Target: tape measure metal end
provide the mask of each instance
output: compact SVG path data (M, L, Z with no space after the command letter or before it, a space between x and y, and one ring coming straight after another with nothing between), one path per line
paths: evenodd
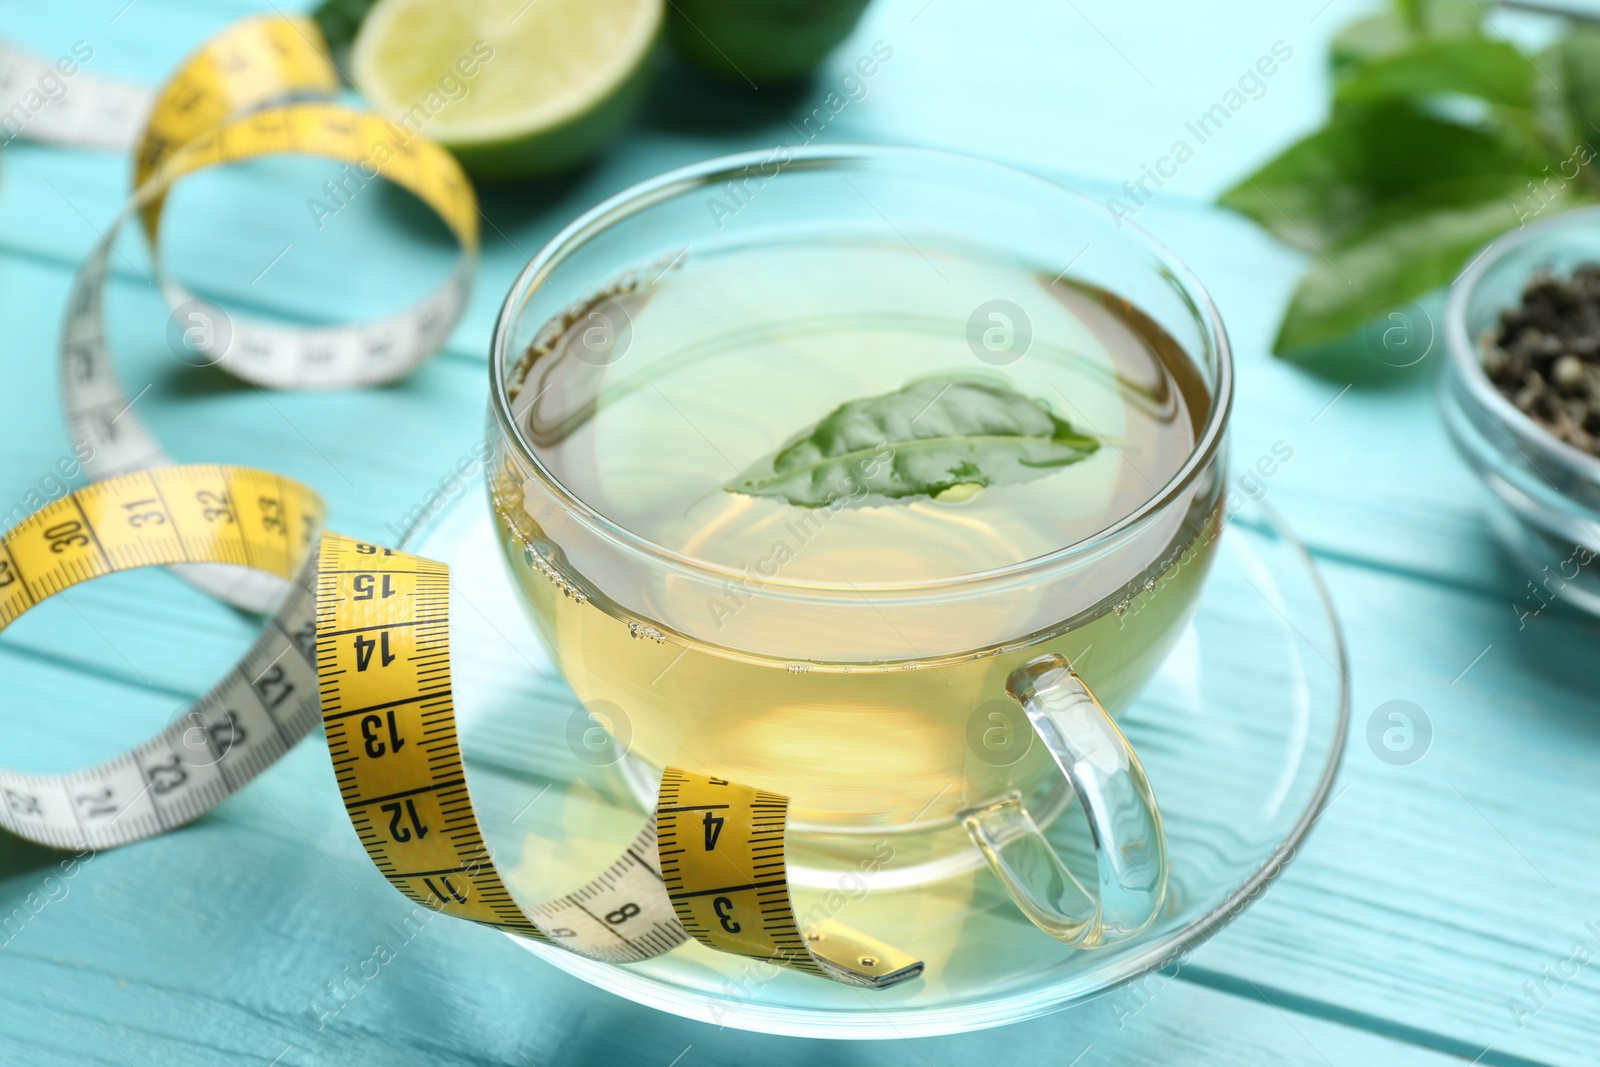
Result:
M887 988L919 977L924 969L924 962L908 953L861 932L830 919L807 931L805 937L811 954L830 977L848 984L873 988Z

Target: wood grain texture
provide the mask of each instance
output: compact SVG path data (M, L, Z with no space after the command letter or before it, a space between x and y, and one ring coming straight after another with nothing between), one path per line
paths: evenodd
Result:
M711 154L797 141L791 123L872 40L890 41L896 56L827 130L824 139L910 141L1000 157L1060 177L1100 199L1115 195L1276 39L1291 42L1296 57L1135 217L1187 260L1215 296L1235 345L1240 377L1233 464L1241 472L1280 440L1295 450L1265 490L1323 561L1352 644L1355 724L1338 797L1279 885L1166 981L997 1033L849 1046L756 1037L680 1021L594 992L486 931L431 924L320 1030L313 1002L392 933L405 906L367 865L341 816L321 743L311 741L211 817L159 841L93 858L0 952L0 1061L8 1063L439 1063L719 1063L812 1061L958 1064L1003 1052L1025 1064L1114 1063L1405 1063L1590 1064L1600 1035L1600 964L1548 981L1599 917L1595 769L1600 757L1593 665L1600 623L1552 609L1519 630L1514 606L1526 581L1494 548L1480 517L1476 486L1446 441L1432 395L1436 359L1397 371L1356 350L1353 375L1308 374L1266 354L1302 259L1202 201L1317 120L1324 105L1323 42L1357 7L1237 0L1218 5L1014 4L880 0L816 85L795 95L736 99L668 70L641 124L580 175L534 190L484 192L485 254L473 302L446 353L400 384L352 395L269 395L172 359L138 239L126 235L109 306L117 361L144 416L177 457L267 465L322 488L336 529L381 539L482 433L487 337L499 300L526 256L577 212L634 181ZM253 623L154 573L95 583L27 618L1 641L8 762L59 770L107 754L163 721L246 645ZM198 179L179 192L165 246L177 271L232 307L307 323L383 312L439 278L455 252L425 214L388 193L358 201L317 231L303 203L325 176L314 163L277 161ZM126 197L126 159L15 145L0 171L0 512L23 500L69 450L55 405L54 342L71 269ZM48 53L91 39L95 69L153 82L208 33L257 4L140 0L113 21L123 1L47 6L0 0L0 33ZM1366 717L1396 697L1424 707L1436 731L1430 752L1410 767L1384 765L1365 746ZM40 891L57 856L0 841L0 914ZM1544 980L1547 1004L1519 1020L1509 1001ZM288 243L278 268L252 279Z

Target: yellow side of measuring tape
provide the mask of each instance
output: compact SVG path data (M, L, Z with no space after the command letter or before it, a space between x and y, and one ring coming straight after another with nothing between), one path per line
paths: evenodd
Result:
M339 91L339 80L313 22L300 18L285 16L244 20L227 28L186 59L158 93L139 138L135 156L134 188L142 187L169 156L194 139L222 125L227 119L290 96L331 98ZM154 241L159 209L155 204L146 218L150 238Z
M270 473L234 467L196 466L134 472L91 485L41 509L0 538L0 629L53 594L95 577L151 565L229 563L296 579L292 593L250 655L187 716L123 757L74 774L41 777L0 770L0 825L20 836L55 847L109 847L148 837L195 818L261 771L312 727L319 707L342 798L356 832L377 868L404 896L427 907L613 963L637 962L671 950L691 937L710 947L868 988L890 985L918 975L923 964L895 948L835 924L802 932L790 900L783 853L786 798L718 778L667 769L655 814L611 867L575 893L525 909L500 875L474 813L454 721L449 654L449 571L445 565L320 529L322 503L308 488Z

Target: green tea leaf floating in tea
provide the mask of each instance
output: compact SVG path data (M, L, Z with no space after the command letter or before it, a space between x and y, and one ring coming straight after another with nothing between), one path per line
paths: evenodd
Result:
M986 380L962 377L923 378L893 392L843 403L813 426L792 437L771 459L723 486L729 492L780 498L804 508L861 505L877 497L895 499L938 496L949 491L948 498L970 496L977 488L1017 483L1039 478L1094 455L1101 443L1082 433L1035 400Z

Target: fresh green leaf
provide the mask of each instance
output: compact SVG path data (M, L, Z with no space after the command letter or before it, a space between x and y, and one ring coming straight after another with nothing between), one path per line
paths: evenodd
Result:
M1361 226L1388 201L1419 189L1458 178L1536 174L1547 159L1532 155L1509 138L1432 117L1415 108L1397 105L1367 108L1340 116L1294 145L1222 196L1220 202L1253 218L1285 242L1310 250L1326 249Z
M1600 197L1600 182L1589 164L1600 141L1600 29L1582 28L1533 58L1508 42L1485 36L1482 0L1396 0L1391 10L1357 19L1336 36L1332 49L1336 101L1329 122L1222 196L1221 202L1259 221L1281 239L1314 253L1273 346L1280 353L1300 351L1342 338L1372 316L1447 283L1489 240L1539 214Z
M1365 64L1337 86L1337 99L1341 104L1362 103L1391 98L1422 97L1441 94L1465 94L1491 103L1525 108L1533 105L1537 71L1531 59L1509 42L1476 37L1456 37L1424 40L1412 47Z
M1448 283L1489 240L1519 225L1534 208L1529 205L1526 176L1516 175L1440 182L1392 202L1327 254L1314 259L1296 291L1273 348L1280 355L1332 341L1352 332L1372 316ZM1565 191L1545 210L1558 210L1571 193Z
M1041 477L1094 455L1101 442L1078 431L1034 400L986 380L964 377L922 379L895 391L842 404L810 428L794 436L766 463L723 486L727 491L783 499L798 506L812 508L832 505L837 501L859 504L876 497L893 499L933 496L959 485L989 486L1016 483Z
M342 73L347 70L350 49L364 19L377 0L324 0L312 14L312 18L322 32L335 63Z

